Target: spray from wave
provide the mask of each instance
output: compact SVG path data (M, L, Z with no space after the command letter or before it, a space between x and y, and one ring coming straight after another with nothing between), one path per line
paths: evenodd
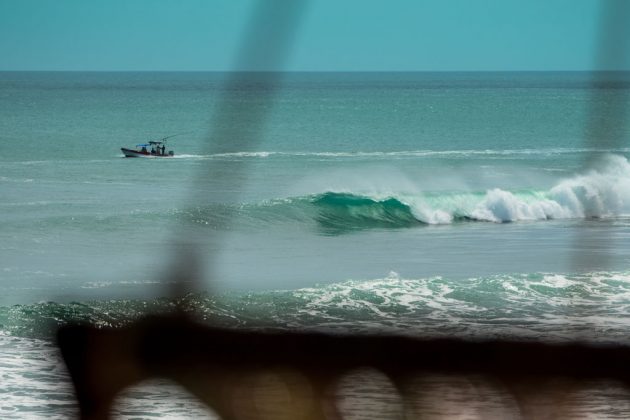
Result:
M534 220L580 218L599 218L628 216L630 212L630 164L627 159L621 156L608 156L600 168L591 170L586 174L562 181L548 192L536 192L528 194L516 194L498 189L489 190L482 201L475 206L470 213L472 219L485 221L500 222L508 222L524 220Z

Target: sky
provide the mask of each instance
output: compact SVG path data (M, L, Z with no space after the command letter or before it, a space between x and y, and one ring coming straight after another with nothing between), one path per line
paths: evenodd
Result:
M600 39L618 47L626 34L612 31L602 39L599 25L602 4L630 4L625 0L308 0L299 17L285 60L265 56L266 45L254 45L256 60L237 59L239 48L248 36L256 41L251 30L252 15L259 1L273 13L287 5L285 0L0 0L0 70L147 71L216 71L239 70L336 71L508 71L531 70L630 70L630 54L597 54ZM269 18L265 22L272 30L277 22Z

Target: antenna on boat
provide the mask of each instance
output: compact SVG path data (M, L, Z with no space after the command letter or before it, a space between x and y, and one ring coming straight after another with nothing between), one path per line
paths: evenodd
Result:
M186 134L189 134L193 132L191 131L187 132L184 132L171 135L162 138L158 141L162 141L162 142L170 138Z

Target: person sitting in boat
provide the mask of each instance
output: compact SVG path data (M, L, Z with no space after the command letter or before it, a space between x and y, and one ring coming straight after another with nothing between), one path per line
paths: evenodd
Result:
M146 148L146 146L143 146L141 150L141 153L144 154L148 154L148 152Z

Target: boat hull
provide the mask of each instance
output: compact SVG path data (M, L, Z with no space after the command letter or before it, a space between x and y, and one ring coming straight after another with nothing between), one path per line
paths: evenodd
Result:
M147 153L143 153L139 151L125 148L121 148L121 150L125 157L140 158L168 158L173 157L173 155L167 154L163 155L159 155Z

